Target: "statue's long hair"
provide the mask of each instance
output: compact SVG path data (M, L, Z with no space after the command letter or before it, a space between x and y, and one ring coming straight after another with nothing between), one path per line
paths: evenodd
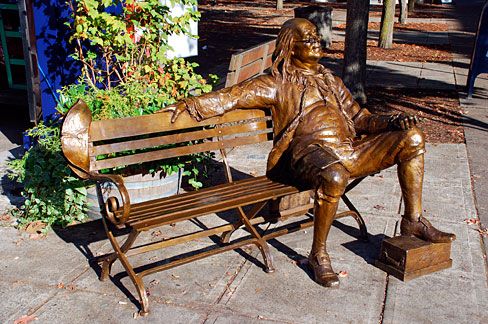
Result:
M277 37L276 45L275 49L273 53L273 62L271 68L271 74L278 79L287 80L289 79L289 73L291 73L291 59L295 38L297 35L296 19L290 19L285 22L282 26Z

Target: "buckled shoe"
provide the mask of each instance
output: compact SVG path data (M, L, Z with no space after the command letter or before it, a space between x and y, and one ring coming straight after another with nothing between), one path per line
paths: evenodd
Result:
M418 221L412 221L404 217L402 219L400 227L401 235L409 235L414 236L423 240L428 241L434 243L448 243L454 241L456 238L456 234L443 232L435 228L427 219L420 215Z
M309 265L313 271L314 275L314 280L319 284L325 287L335 288L339 287L339 279L337 275L332 268L330 259L327 253L323 252L324 253L311 253L308 259L309 261Z

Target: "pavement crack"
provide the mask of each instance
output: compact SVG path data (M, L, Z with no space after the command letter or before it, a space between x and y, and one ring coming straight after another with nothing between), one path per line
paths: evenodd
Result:
M383 300L382 300L380 316L379 320L379 324L383 324L384 318L385 309L386 305L386 301L388 292L389 280L389 276L387 273L385 280L385 286Z
M244 261L238 267L234 273L230 278L226 284L226 287L217 299L215 303L214 302L215 305L219 304L227 293L229 291L230 291L230 295L234 294L235 290L236 289L233 290L230 288L241 271L248 261L245 258Z

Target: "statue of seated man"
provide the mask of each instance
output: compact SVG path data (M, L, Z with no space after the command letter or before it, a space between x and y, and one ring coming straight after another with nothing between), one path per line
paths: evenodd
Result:
M173 123L183 111L188 111L197 121L222 114L235 108L271 108L275 140L268 158L267 173L271 179L291 183L302 189L315 189L314 226L312 247L309 257L309 264L313 271L316 282L327 287L338 287L339 280L332 267L326 248L327 237L341 197L350 179L370 175L396 164L405 207L400 229L402 235L412 235L429 242L452 242L456 235L437 230L422 214L422 188L424 168L424 134L415 126L419 121L417 117L403 114L388 116L374 114L359 106L341 80L319 63L323 53L315 26L306 19L295 18L285 22L278 35L270 74L260 76L231 87L196 97L188 98L169 107L174 110L172 118Z

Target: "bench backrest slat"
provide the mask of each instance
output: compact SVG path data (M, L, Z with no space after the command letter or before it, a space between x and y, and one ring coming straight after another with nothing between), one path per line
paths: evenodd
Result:
M242 133L260 130L264 130L266 132L271 132L271 129L266 129L264 125L252 124L246 123L242 124L232 125L228 124L218 128L205 129L187 133L180 133L136 140L132 140L121 142L105 144L101 144L93 147L90 153L91 156L121 152L129 150L148 149L164 145L183 143L185 142L208 139L219 136L237 135Z
M197 153L209 151L215 151L220 149L233 148L237 146L253 144L263 142L263 137L260 135L239 137L228 140L223 140L212 142L206 142L198 144L166 149L143 153L138 153L125 156L95 161L91 167L93 171L120 166L137 164L154 161Z
M170 122L171 112L164 112L156 114L100 121L92 121L90 128L90 140L93 142L111 140L119 138L139 136L153 133L175 131L186 128L207 126L224 123L238 122L244 118L248 118L254 113L249 110L245 110L233 112L222 116L212 118L199 122L197 122L187 114L182 114L174 124ZM258 113L257 117L262 117Z
M225 87L228 87L257 76L264 73L265 70L271 66L272 60L272 55L275 48L276 40L271 40L245 51L232 55L230 64L229 65L229 71L227 75Z
M170 122L171 112L164 112L157 115L151 115L153 123L148 123L147 116L143 116L112 120L92 122L89 133L89 149L90 171L97 171L103 169L154 161L196 153L226 149L242 145L253 144L268 141L273 128L269 127L270 118L261 110L249 109L229 112L222 116L211 118L201 122L196 121L186 113L182 114L174 124ZM108 154L125 152L133 151L126 155L112 157Z

